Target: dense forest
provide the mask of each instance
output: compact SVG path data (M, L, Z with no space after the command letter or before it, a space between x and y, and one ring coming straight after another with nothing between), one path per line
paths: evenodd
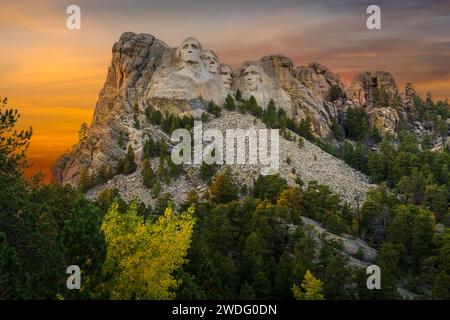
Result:
M32 130L16 131L19 112L8 107L6 98L1 103L0 119L0 299L328 299L402 299L397 288L402 287L414 293L418 299L450 299L450 221L448 205L450 190L449 175L450 155L448 150L430 151L431 137L418 137L402 127L395 137L383 136L369 125L367 114L362 109L348 109L341 122L336 121L333 130L337 143L329 144L314 137L308 119L296 124L271 102L265 109L257 105L255 99L244 100L238 95L227 97L224 108L254 115L273 128L279 128L288 140L294 132L316 144L366 174L380 186L370 191L365 202L355 209L342 202L328 187L314 182L304 184L299 176L296 186L289 186L281 176L260 176L252 188L238 187L230 171L203 164L199 174L210 184L206 196L191 190L183 204L175 205L169 194L161 192L161 186L182 173L182 168L171 163L167 146L163 143L150 139L145 143L143 159L135 159L133 151L129 146L125 158L114 168L102 168L95 177L82 172L77 187L43 183L40 174L28 180L23 175L27 164L25 153L32 135ZM367 290L365 269L351 265L346 257L340 254L342 243L324 239L320 248L302 217L313 219L335 234L349 234L363 239L379 251L375 263L381 268L382 290ZM111 179L114 174L129 174L134 171L141 164L144 184L158 200L154 207L146 207L137 199L129 203L124 202L116 188L103 190L96 201L88 200L83 193L92 186ZM437 135L446 135L442 122L448 118L449 107L446 102L435 103L430 99L415 101L422 115L436 121ZM178 127L191 128L193 120L149 109L145 112L150 122L169 132ZM66 286L68 265L78 265L81 269L82 285L80 290L69 290ZM222 108L210 103L202 120L220 116ZM151 168L150 158L160 158L159 168Z

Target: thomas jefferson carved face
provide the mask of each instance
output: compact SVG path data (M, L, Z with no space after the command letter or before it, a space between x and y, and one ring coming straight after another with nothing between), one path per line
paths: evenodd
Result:
M199 41L194 38L186 38L182 43L178 49L179 56L182 61L186 63L196 63L200 62L201 58L201 46L199 42Z
M261 82L262 76L262 69L258 66L254 65L250 65L244 68L243 75L245 88L250 91L256 91L258 88Z
M220 74L223 83L226 88L230 89L232 85L232 78L233 72L231 68L227 65L225 64L221 64L220 67Z
M202 56L203 59L209 72L213 74L217 74L219 69L219 61L217 55L212 51L208 50L204 50Z

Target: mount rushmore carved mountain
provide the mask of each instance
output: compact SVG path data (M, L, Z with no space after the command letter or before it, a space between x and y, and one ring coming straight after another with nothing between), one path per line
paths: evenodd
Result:
M104 167L115 168L118 162L125 157L127 146L132 146L137 160L141 157L147 137L170 144L170 138L161 128L148 122L144 112L149 108L162 112L198 118L205 112L210 101L222 107L228 95L235 97L238 91L245 100L253 96L263 109L273 100L277 108L283 109L288 117L298 123L307 118L311 123L313 134L324 141L335 142L331 129L334 121L340 120L348 107L364 107L370 116L370 121L383 133L392 133L402 118L413 118L411 98L416 92L409 85L405 94L401 94L391 74L387 72L362 73L354 79L349 87L345 86L338 75L318 63L295 67L291 59L280 55L267 55L258 60L243 62L239 68L233 70L230 66L220 60L216 53L203 47L197 39L190 37L186 39L175 49L151 35L126 32L112 48L112 60L105 83L99 95L92 122L73 149L59 158L52 169L55 179L61 183L76 184L82 171L87 170L92 176ZM330 186L344 199L351 203L363 196L370 186L367 178L348 166L342 161L327 154L308 142L302 150L294 146L286 147L290 142L282 138L282 163L288 158L295 162L290 166L282 164L281 173L293 183L288 170L294 168L303 175L301 179L314 180ZM229 114L223 117L215 119L212 125L222 128L232 128L238 125L245 128L253 126L256 122L254 117ZM395 101L398 105L374 105L380 90L386 94L390 101ZM257 169L251 173L239 168L237 176L247 183L256 177ZM333 88L339 93L335 96L329 95ZM198 187L194 180L187 185ZM125 144L117 142L125 139Z

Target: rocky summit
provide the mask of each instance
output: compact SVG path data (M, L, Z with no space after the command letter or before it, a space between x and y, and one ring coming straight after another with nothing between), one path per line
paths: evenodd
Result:
M103 167L116 168L118 162L125 157L127 146L132 146L137 160L142 154L145 140L149 138L170 143L170 138L161 128L150 123L144 112L149 108L168 114L201 118L211 101L221 108L229 95L234 101L238 91L244 100L253 96L259 106L265 109L272 98L276 107L284 110L286 116L298 123L302 120L309 120L312 127L312 134L324 141L335 142L332 132L332 124L340 119L347 108L363 108L367 110L372 124L384 133L393 133L402 117L412 117L411 102L415 94L414 90L409 84L404 93L400 92L392 75L387 72L363 72L354 79L349 87L345 86L340 77L325 66L315 63L295 67L291 59L280 55L267 55L258 60L246 61L237 69L233 69L213 51L203 47L200 41L190 36L174 49L152 35L125 32L113 46L111 64L103 87L100 92L91 124L80 137L79 141L70 152L61 156L52 168L55 180L61 183L77 184L83 169L93 176ZM363 197L369 186L367 178L307 141L302 148L293 142L282 138L282 161L281 173L288 182L295 183L291 173L295 171L305 181L316 180L329 186L350 204ZM233 128L238 124L245 128L253 125L266 126L252 116L226 112L223 117L212 120L208 125L219 128ZM154 200L141 193L142 184L136 175L115 179L121 181L121 189L125 196L138 193L148 204ZM176 194L191 188L200 189L204 187L192 174L183 177L170 191ZM248 184L255 178L256 169L242 167L237 169L237 176ZM284 162L289 157L290 166Z

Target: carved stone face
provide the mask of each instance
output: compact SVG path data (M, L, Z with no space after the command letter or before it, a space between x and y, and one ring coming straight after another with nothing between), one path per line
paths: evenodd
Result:
M220 75L223 83L226 88L230 89L232 85L232 78L233 72L231 68L228 65L222 64L220 66Z
M260 82L261 84L262 73L262 69L259 67L255 65L248 65L244 70L243 75L245 88L250 91L255 91L258 89Z
M179 48L179 57L180 57L182 61L190 63L196 63L200 62L201 58L201 46L199 42L199 41L194 38L188 38L183 41Z
M213 74L217 74L219 69L219 63L218 58L215 53L209 50L204 50L203 53L202 57L207 67L209 72Z

